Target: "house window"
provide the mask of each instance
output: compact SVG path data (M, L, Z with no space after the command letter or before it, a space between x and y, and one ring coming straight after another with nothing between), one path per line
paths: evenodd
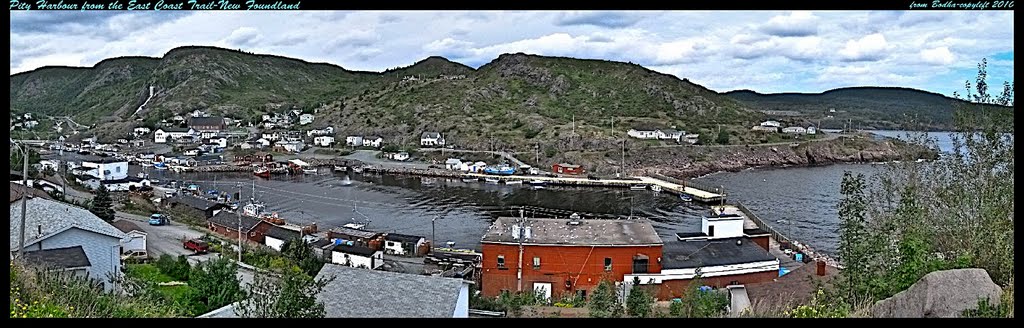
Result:
M610 258L605 258L604 263L604 270L607 271L611 271L612 269L612 259Z
M539 257L534 257L533 260L533 268L536 269L540 269L541 262Z
M641 254L637 254L637 255L633 257L633 274L640 273L648 273L648 269L649 259L646 255Z
M500 269L506 269L505 263L505 259L503 255L499 255L497 258L497 267Z

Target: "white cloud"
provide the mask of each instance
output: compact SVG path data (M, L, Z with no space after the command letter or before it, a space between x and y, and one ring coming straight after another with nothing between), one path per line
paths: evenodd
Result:
M921 59L926 63L937 65L947 65L951 64L955 60L955 56L950 51L947 47L937 47L937 48L921 50L920 55Z
M1013 12L988 11L940 11L918 12L893 11L761 12L703 12L689 11L643 12L562 12L540 11L488 12L426 11L276 12L158 12L109 13L15 12L11 13L10 73L23 72L47 65L91 66L104 59L121 56L161 56L172 48L190 45L211 45L335 64L354 70L378 71L411 64L434 54L478 68L503 53L527 53L632 62L722 91L745 88L761 92L818 92L833 88L867 84L911 87L949 94L951 82L974 78L951 75L970 70L983 58L991 59L990 80L995 81L1012 80L1013 64L991 61L994 55L1013 51Z
M885 36L879 32L875 34L867 35L860 39L847 41L845 47L838 52L843 60L852 61L875 61L884 58L887 52L888 46Z
M800 12L793 12L788 15L782 15L773 17L765 24L761 28L762 31L770 35L785 37L796 36L807 36L817 34L819 18L810 12L798 11Z

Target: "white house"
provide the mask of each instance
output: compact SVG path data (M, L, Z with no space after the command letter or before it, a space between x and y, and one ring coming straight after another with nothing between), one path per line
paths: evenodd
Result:
M124 254L136 251L147 251L147 233L137 225L131 221L123 219L119 219L110 223L113 226L127 235L121 240L121 253Z
M360 136L351 135L346 137L346 145L351 146L358 147L363 146L363 138L364 137Z
M301 125L305 125L310 124L314 121L315 117L313 114L302 114L300 115L299 116L299 124Z
M189 136L195 135L195 130L188 128L159 128L154 131L154 143L166 143L169 141Z
M445 140L441 134L437 132L424 132L421 136L421 146L445 146Z
M374 250L364 246L356 245L351 246L345 245L338 245L332 249L332 254L331 263L357 268L377 269L384 263L383 256L383 252L379 250Z
M445 168L449 170L459 170L463 162L459 159L454 158L450 158L446 160L445 164Z
M21 202L26 201L24 258L27 263L47 267L52 270L71 272L77 275L94 279L108 291L114 288L109 279L121 275L120 244L125 234L83 208L40 197L32 197L25 200L19 199L10 203L10 249L12 257L20 247L21 215Z
M260 144L263 147L269 147L272 143L273 142L269 139L263 138L261 138L256 140L256 142Z
M806 129L806 133L811 135L816 134L816 128L814 126L810 126Z
M282 150L288 152L298 152L302 151L305 147L304 143L300 141L279 141L275 143L275 147L279 147Z
M769 120L761 123L760 122L760 126L769 127L781 128L781 123L777 121Z
M390 159L398 161L404 161L409 160L410 156L407 152L387 153L388 152L384 153L384 157Z
M332 136L319 136L314 138L314 144L318 146L325 147L329 147L335 142L335 138Z
M128 177L128 162L125 160L117 159L107 157L109 158L102 158L86 160L83 160L81 167L89 169L82 173L102 180L121 180Z
M637 127L630 129L627 133L628 136L641 139L658 139L660 131L658 129L643 127Z
M417 251L427 240L423 237L393 233L385 234L385 244L384 250L386 254L399 255L407 255L411 256L416 255Z
M207 144L215 145L218 147L223 148L227 148L228 143L228 139L225 137L214 137L207 140Z
M367 147L372 147L377 148L381 147L382 141L384 140L380 137L376 136L370 136L363 138L363 141L362 146Z
M264 139L271 141L276 141L280 139L280 135L276 132L265 132L260 136Z
M147 134L151 132L150 128L146 127L137 127L133 129L133 134L136 138L137 137Z
M24 122L24 127L27 129L31 129L38 125L38 121L32 120Z
M778 127L770 126L759 125L752 127L751 131L766 132L770 132L775 133L773 132L778 132Z
M695 144L699 139L699 134L685 134L683 137L684 141L691 144Z
M40 169L44 171L57 171L58 168L60 164L60 160L47 159L43 159L45 160L40 160Z
M671 140L680 141L685 132L672 129L665 129L657 131L658 135L657 134L658 139L667 140Z
M307 131L307 136L313 137L316 136L333 135L334 131L333 127L326 127L328 128L320 129L315 129Z
M794 134L804 134L808 131L805 128L801 127L787 127L782 130L783 133Z
M285 243L293 239L301 238L301 233L297 230L291 230L278 226L271 226L264 234L265 245L274 249L280 251Z
M194 149L189 149L183 152L183 155L188 156L198 156L200 152L200 150L196 148Z

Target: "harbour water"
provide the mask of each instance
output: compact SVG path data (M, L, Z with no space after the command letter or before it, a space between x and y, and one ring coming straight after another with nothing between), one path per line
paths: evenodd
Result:
M243 199L249 198L255 185L256 198L290 222L301 224L316 222L322 230L354 222L366 223L366 229L419 235L431 238L432 230L438 243L453 241L456 247L479 249L479 239L495 217L519 215L514 206L534 206L574 211L631 215L651 218L656 229L665 241L673 239L675 232L700 230L700 216L707 211L707 205L682 202L672 194L630 190L580 187L552 187L536 190L527 185L502 185L433 178L353 174L349 185L344 184L346 174L323 168L318 175L276 176L270 179L256 178L246 173L192 173L176 174L165 171L150 171L152 177L194 182L206 189L214 188L234 194L241 188ZM871 175L880 167L864 164L841 164L831 166L760 169L714 174L696 179L704 184L724 186L730 200L742 202L780 232L821 252L834 255L838 241L837 207L842 173L850 171ZM941 151L949 151L949 136L936 133ZM897 131L886 131L892 136L903 135Z

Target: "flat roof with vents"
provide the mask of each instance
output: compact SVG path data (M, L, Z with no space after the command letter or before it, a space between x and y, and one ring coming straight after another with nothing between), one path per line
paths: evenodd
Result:
M649 221L645 219L582 219L574 220L563 218L528 218L523 221L529 229L528 238L523 239L523 244L536 245L593 246L651 246L662 245L662 241ZM514 233L515 228L521 224L520 218L510 217L503 217L497 219L489 228L482 238L481 243L515 244L519 243L518 233Z

